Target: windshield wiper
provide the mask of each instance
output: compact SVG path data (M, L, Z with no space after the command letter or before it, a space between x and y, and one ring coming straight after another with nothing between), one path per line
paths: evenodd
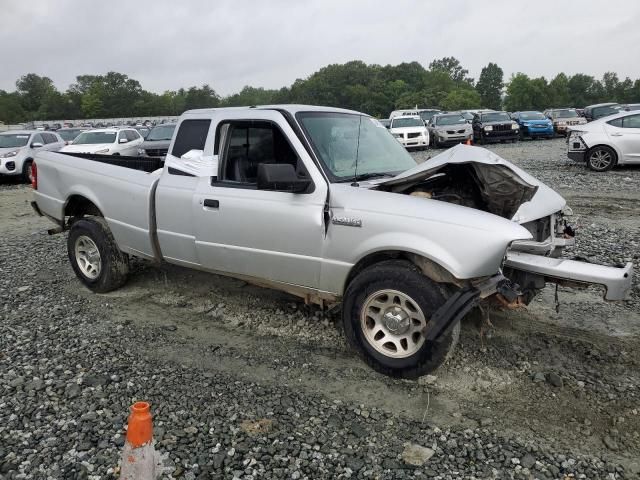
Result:
M341 183L345 182L354 181L363 181L376 178L393 177L396 175L391 173L370 172L368 173L360 174L354 177L347 178L340 181Z

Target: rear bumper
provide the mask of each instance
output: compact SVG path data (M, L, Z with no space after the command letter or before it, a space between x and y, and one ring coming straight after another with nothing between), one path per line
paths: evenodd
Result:
M584 284L597 284L605 287L606 291L604 296L605 300L617 301L627 299L631 289L633 269L632 263L627 263L623 268L606 266L560 258L552 258L528 253L509 251L504 265L514 269L544 276L546 281L556 283L562 280Z

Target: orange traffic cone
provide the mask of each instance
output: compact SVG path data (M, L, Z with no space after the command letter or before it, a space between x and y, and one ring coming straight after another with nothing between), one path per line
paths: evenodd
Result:
M153 443L152 426L152 416L150 410L150 404L146 402L136 402L131 408L131 412L128 418L128 424L125 444L122 455L121 463L120 480L155 480L162 473L160 457L156 453Z
M465 143L465 145L472 145L472 143L471 138L468 138Z

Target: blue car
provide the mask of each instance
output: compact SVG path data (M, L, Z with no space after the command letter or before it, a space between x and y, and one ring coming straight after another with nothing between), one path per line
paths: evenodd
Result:
M541 137L550 138L554 138L554 129L552 121L543 115L543 113L535 111L525 111L521 112L516 112L511 115L512 119L520 125L520 137L522 138L526 137L533 138Z

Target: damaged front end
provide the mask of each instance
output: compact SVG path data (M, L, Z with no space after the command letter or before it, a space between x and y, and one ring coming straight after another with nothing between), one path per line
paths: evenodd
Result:
M621 268L594 264L560 257L564 249L575 244L575 232L566 219L572 214L564 199L556 192L521 169L491 152L482 148L458 145L393 178L377 183L374 188L381 190L447 202L491 213L518 223L531 233L532 239L513 241L506 253L501 274L492 280L496 282L505 277L510 281L509 285L502 284L502 292L496 289L486 297L510 308L528 304L547 282L580 287L596 284L605 288L605 300L625 300L630 293L633 267L631 262Z

